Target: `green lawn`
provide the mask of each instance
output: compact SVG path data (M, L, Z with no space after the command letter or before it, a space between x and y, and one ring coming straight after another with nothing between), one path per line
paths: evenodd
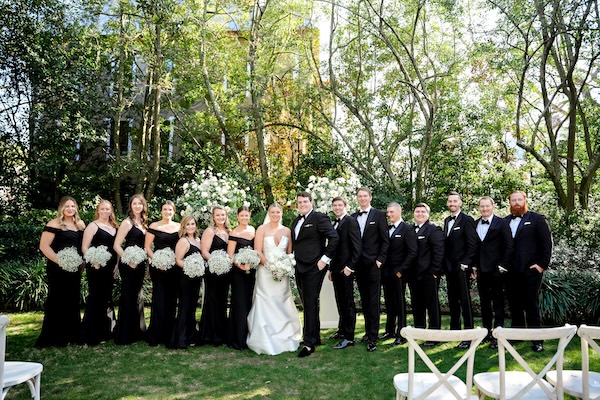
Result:
M170 350L163 347L150 347L144 343L122 347L109 343L94 347L70 346L66 348L34 349L33 344L41 329L42 313L7 314L11 320L8 330L7 360L29 360L43 363L42 398L47 399L308 399L393 399L395 394L392 381L394 374L407 371L407 344L394 348L389 341L380 344L376 352L368 354L363 343L344 350L330 349L336 341L326 340L316 353L304 359L297 358L296 353L287 353L277 356L257 355L251 351L236 351L223 346L218 348L203 346L182 350ZM497 353L481 345L476 357L475 372L497 370ZM451 343L427 350L441 367L453 363L459 353ZM565 368L580 369L580 343L577 336L569 346L565 359ZM546 343L546 352L540 355L529 350L530 343L519 343L518 348L524 352L528 360L541 363L556 347L556 343ZM29 395L27 386L11 389L6 399L28 399ZM592 369L600 371L600 359L592 357ZM322 337L326 338L334 330L322 330ZM357 326L363 330L362 315ZM448 329L448 320L444 319L444 329ZM357 331L357 338L364 332Z

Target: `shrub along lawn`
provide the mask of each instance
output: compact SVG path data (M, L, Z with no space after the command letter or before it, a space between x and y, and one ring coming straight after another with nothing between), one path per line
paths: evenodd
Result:
M389 346L390 340L380 343L377 352L367 353L365 344L358 344L345 350L335 350L330 347L337 342L327 339L310 358L298 359L296 353L287 353L277 356L258 355L251 351L235 351L224 346L218 347L201 346L183 350L172 350L161 347L150 347L144 343L127 346L116 346L111 342L94 347L72 346L64 348L36 349L32 346L40 331L43 313L30 313L8 314L11 322L8 328L7 360L29 360L43 363L42 386L42 398L49 399L312 399L392 399L395 395L392 379L397 372L407 372L407 344L397 347ZM482 344L476 355L475 373L497 369L497 352ZM426 350L442 368L453 363L460 355L453 343ZM580 341L576 335L568 348L564 365L565 369L580 369ZM540 355L529 350L530 342L517 344L528 361L541 363L556 347L556 343L545 342L546 351ZM7 399L28 399L30 394L24 385L10 390ZM591 370L600 370L600 359L592 357ZM331 329L322 331L323 339L333 333ZM357 327L363 330L363 321L360 315ZM449 320L444 318L444 329L448 329ZM419 363L420 370L426 370L424 365ZM363 331L357 331L357 337L362 336ZM382 326L386 320L382 314Z

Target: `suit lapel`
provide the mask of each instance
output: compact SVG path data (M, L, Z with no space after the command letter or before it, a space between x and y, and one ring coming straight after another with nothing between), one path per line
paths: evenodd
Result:
M343 215L345 216L340 220L336 229L337 231L341 230L342 225L346 222L347 218L347 215Z
M528 211L521 219L517 228L517 230L515 234L515 238L518 236L522 229L525 223L525 222L529 221L530 217L530 213Z

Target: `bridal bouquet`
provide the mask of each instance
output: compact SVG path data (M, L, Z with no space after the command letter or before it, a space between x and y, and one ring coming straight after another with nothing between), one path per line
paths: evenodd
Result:
M68 272L77 272L81 266L83 262L82 258L75 247L68 247L57 252L57 264L64 270Z
M247 264L249 265L251 269L255 269L260 263L260 259L256 251L250 247L246 247L239 250L234 256L234 260L238 265ZM245 272L249 274L249 270Z
M95 247L90 247L87 251L84 256L85 261L93 266L99 265L102 267L106 267L107 263L111 259L112 255L108 250L107 246L102 245Z
M128 246L124 251L121 257L121 261L125 264L133 264L138 265L147 260L147 256L146 251L138 246Z
M211 253L211 257L207 261L210 272L216 275L222 275L227 273L231 270L232 262L230 258L227 253L223 250L216 250Z
M293 277L295 273L294 266L297 265L293 254L288 254L283 253L272 256L265 267L272 275L274 280L281 281L285 277Z
M191 278L196 278L205 275L206 263L204 259L200 253L193 253L185 258L183 261L184 263L183 273Z
M175 254L171 248L163 248L154 252L151 261L151 265L160 270L165 271L171 268L175 265Z

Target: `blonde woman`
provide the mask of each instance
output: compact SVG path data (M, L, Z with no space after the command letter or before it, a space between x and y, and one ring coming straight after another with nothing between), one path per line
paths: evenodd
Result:
M71 197L65 196L59 201L57 217L53 219L44 227L40 241L39 248L47 260L46 270L48 281L48 293L42 330L36 342L36 347L62 346L80 341L80 292L81 268L74 272L70 272L63 269L58 265L57 253L61 250L74 246L79 252L85 224L79 217L77 202Z

